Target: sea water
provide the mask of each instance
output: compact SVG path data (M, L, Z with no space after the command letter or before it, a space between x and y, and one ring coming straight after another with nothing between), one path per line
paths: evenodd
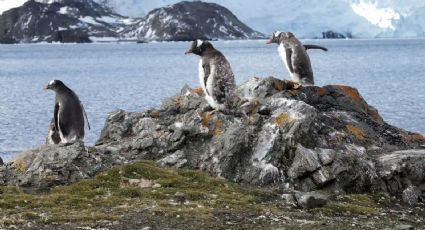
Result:
M78 94L86 110L93 130L86 130L86 143L93 144L99 136L108 114L117 109L132 111L141 111L158 106L164 98L174 95L186 84L192 87L198 87L198 56L184 54L191 44L184 42L162 43L136 44L132 43L84 44L34 44L0 45L0 157L8 161L21 151L35 147L44 143L49 122L53 116L55 94L51 91L43 91L43 86L53 79L61 80ZM317 85L342 84L357 88L369 104L377 108L386 122L410 131L425 133L425 39L381 40L304 40L304 44L315 44L327 47L330 51L308 50L311 60ZM235 74L237 83L240 84L255 76L263 77L274 76L284 80L290 78L278 55L276 45L266 45L264 41L218 41L212 43L228 58Z

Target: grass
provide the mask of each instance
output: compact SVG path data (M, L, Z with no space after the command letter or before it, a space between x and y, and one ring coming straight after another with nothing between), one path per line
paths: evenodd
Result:
M383 209L394 202L388 195L380 193L364 195L346 195L340 196L324 207L310 210L294 209L287 205L280 199L279 191L268 188L262 188L239 185L223 179L210 177L205 173L193 170L158 168L152 161L142 161L137 163L121 166L99 174L93 178L70 185L57 187L44 194L27 194L15 187L0 187L0 229L13 225L22 227L29 223L33 226L42 226L51 225L56 227L64 225L78 227L82 226L95 228L99 227L99 223L110 223L117 222L130 229L141 227L132 224L136 221L144 221L155 228L180 228L184 225L186 229L215 228L229 228L229 226L236 226L241 229L268 229L277 227L292 228L314 228L323 229L329 227L336 229L345 229L351 226L351 217L360 215L369 216L379 216ZM376 226L392 227L396 218L387 219L380 217ZM128 181L141 181L140 179L149 180L156 186L144 188ZM333 224L333 217L349 217L345 222L340 219ZM325 221L328 225L324 226Z
M0 187L0 217L10 216L7 221L3 220L3 224L19 224L28 221L34 221L41 224L78 222L79 223L94 223L101 220L115 220L120 219L120 213L144 207L149 207L151 213L169 213L190 216L196 213L199 218L210 218L214 210L221 209L232 210L236 212L243 211L248 207L260 202L270 196L269 192L260 189L246 188L222 179L213 178L202 172L190 170L165 169L156 167L153 162L146 161L114 168L106 172L101 173L92 179L82 181L73 185L56 187L47 194L32 195L26 194L16 187ZM122 183L122 178L151 180L160 185L160 187L143 189ZM177 192L185 193L185 206L176 205L175 196ZM268 206L260 206L252 210L261 211ZM15 213L17 209L21 210Z

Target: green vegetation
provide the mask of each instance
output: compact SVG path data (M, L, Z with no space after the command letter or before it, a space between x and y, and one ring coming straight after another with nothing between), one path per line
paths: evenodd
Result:
M206 173L190 170L157 168L152 161L144 161L114 168L95 177L72 185L53 188L50 192L42 194L27 194L15 187L0 187L0 228L19 225L18 229L23 229L27 226L52 226L53 230L64 225L74 227L90 227L109 226L114 223L121 227L138 230L142 226L150 226L156 229L168 228L205 229L235 228L240 229L266 229L282 227L286 229L312 228L321 229L341 229L352 228L352 219L361 216L379 216L370 227L392 227L400 222L399 218L390 215L380 216L394 202L387 194L349 195L339 196L322 208L307 210L294 208L280 199L280 190L245 186L230 182L224 179L209 177ZM423 219L423 211L421 216L415 218Z
M84 224L90 224L100 220L119 220L122 213L148 207L150 213L166 213L170 215L189 216L195 214L200 218L208 218L213 212L223 209L232 212L252 212L259 213L269 209L266 204L259 203L276 197L273 193L266 190L243 187L225 180L208 177L207 174L198 171L188 170L163 169L155 166L153 162L146 161L114 168L106 172L101 173L95 177L69 186L56 187L46 194L29 195L14 187L0 187L0 217L10 216L7 220L0 220L4 224L21 224L31 220L41 224L77 222ZM154 182L156 186L144 188L125 182L132 179L143 179ZM175 196L178 192L183 193L185 197L181 198Z

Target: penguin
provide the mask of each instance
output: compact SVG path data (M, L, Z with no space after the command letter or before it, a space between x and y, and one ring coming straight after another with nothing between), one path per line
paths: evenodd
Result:
M315 45L304 45L290 32L275 32L267 43L268 44L272 44L274 43L279 44L278 51L281 58L292 78L292 80L305 86L308 85L314 85L313 73L310 60L306 50L311 49L321 49L327 52L327 48Z
M56 94L56 98L55 100L53 124L50 123L49 134L52 141L48 143L56 144L60 140L59 144L63 144L65 145L74 143L78 141L83 141L84 137L84 128L85 122L84 118L86 118L89 129L90 129L90 125L87 118L84 108L77 95L60 80L51 80L48 85L43 88L46 90L53 90ZM59 135L59 139L57 137L57 132Z
M239 100L235 92L236 85L234 76L230 64L222 53L213 47L213 46L210 42L201 40L197 40L193 41L191 46L185 54L194 54L201 57L198 68L199 68L199 77L200 83L208 103L213 109L224 112L227 112L231 110Z

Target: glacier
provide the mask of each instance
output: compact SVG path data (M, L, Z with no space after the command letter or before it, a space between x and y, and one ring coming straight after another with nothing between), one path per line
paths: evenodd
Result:
M349 33L358 38L421 37L425 36L425 0L407 0L403 1L393 0L327 0L321 1L301 0L297 1L285 0L253 1L255 0L208 0L204 2L213 2L224 6L229 9L244 23L256 30L265 33L270 33L276 30L292 31L300 38L311 38L322 37L322 32L330 30L345 34ZM144 17L150 10L179 2L179 0L110 0L111 7L120 14L133 17ZM28 0L0 0L0 14L6 10L21 5ZM58 0L36 0L50 3Z

